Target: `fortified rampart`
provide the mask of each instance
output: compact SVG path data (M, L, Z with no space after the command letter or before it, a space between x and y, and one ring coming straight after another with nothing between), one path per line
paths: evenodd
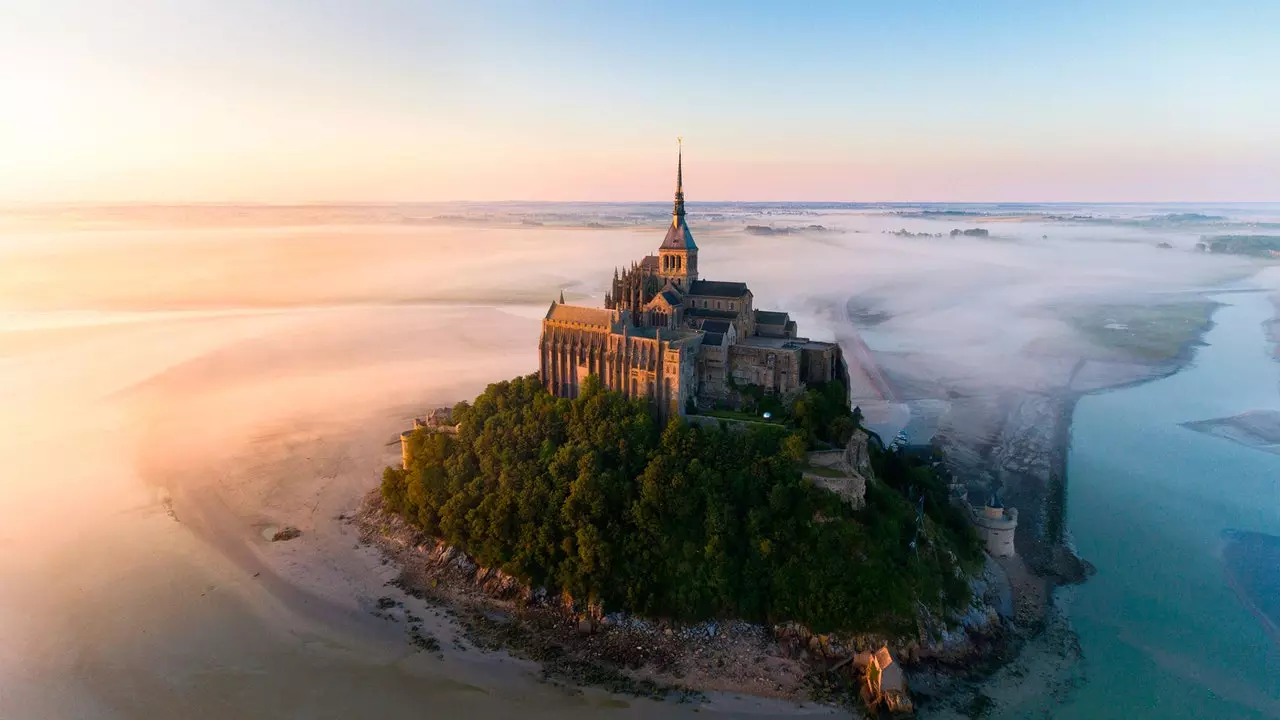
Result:
M413 454L411 439L414 431L421 429L428 429L434 432L440 432L448 434L454 434L458 433L458 427L452 423L452 408L446 407L442 407L431 410L424 418L413 418L413 429L402 432L399 436L402 454L402 467L407 470L411 462Z

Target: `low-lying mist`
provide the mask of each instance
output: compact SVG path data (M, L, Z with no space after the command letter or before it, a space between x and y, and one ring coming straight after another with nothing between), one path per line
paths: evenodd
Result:
M356 608L379 583L351 552L350 538L313 528L357 503L397 454L394 434L425 407L471 397L488 382L535 371L539 317L562 290L569 302L599 306L616 268L657 250L667 219L663 206L464 206L46 208L0 215L0 572L1 685L26 689L0 701L5 716L133 717L189 714L222 693L210 662L232 674L278 668L241 706L263 708L263 718L306 709L280 706L278 697L313 697L316 712L359 697L333 665L311 666L311 647L297 644L312 628L280 608ZM1258 271L1263 261L1195 253L1195 230L1046 220L1042 211L1027 215L922 215L899 207L692 205L690 217L704 278L748 282L758 308L790 311L808 337L848 341L855 328L892 372L970 394L1058 386L1079 358L1111 357L1100 327L1126 328L1107 308L1158 305ZM308 541L291 549L259 548L263 523L298 524ZM418 710L422 681L377 675L407 712ZM502 714L511 698L457 694L446 683L430 692ZM316 672L333 674L332 691L314 695ZM562 703L548 699L548 717L561 712ZM308 551L320 560L286 560ZM980 228L989 236L950 234Z
M600 304L614 269L654 251L662 234L661 206L432 205L268 208L196 207L183 216L181 207L118 209L75 209L61 228L51 214L12 220L0 246L0 321L38 326L138 319L128 314L173 311L240 313L340 306L444 303L516 307L532 326L541 307L564 290L571 303ZM776 206L708 206L689 216L701 250L700 268L705 278L748 282L758 308L788 310L801 320L801 333L828 339L845 323L848 300L854 314L877 319L870 343L876 349L940 354L960 372L1005 381L1020 374L1026 350L1088 343L1063 318L1064 307L1082 304L1167 302L1174 295L1247 276L1260 267L1257 261L1194 252L1198 234L1178 222L1142 223L1145 217L1203 217L1230 223L1221 207L1200 215L1181 205L1179 214L1149 214L1158 208L1059 206L1027 212ZM784 228L783 233L764 235L744 232L745 226ZM951 230L984 229L990 237L952 236ZM1250 205L1242 215L1257 224L1260 210Z

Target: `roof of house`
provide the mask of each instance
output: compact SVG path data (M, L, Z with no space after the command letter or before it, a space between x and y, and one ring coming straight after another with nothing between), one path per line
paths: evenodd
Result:
M832 342L808 340L801 338L804 342L801 349L808 350L820 350L824 351L840 347L837 343Z
M719 346L723 344L723 334L716 332L705 332L702 339L702 344L709 345Z
M789 314L785 312L755 310L755 323L769 325L785 325L789 320Z
M611 310L553 303L546 314L545 319L552 321L571 323L607 328L612 326L615 314Z
M693 295L728 298L738 298L750 292L746 284L742 282L725 282L719 281L697 280L691 284L689 294Z
M806 342L810 342L805 338L770 337L755 335L738 339L737 346L747 348L768 348L782 350L800 350Z
M732 326L727 320L721 319L715 319L709 318L701 321L699 325L700 329L706 332L723 333L727 333Z
M680 306L678 299L674 300L665 293L658 293L644 305L644 309L651 309L670 310Z

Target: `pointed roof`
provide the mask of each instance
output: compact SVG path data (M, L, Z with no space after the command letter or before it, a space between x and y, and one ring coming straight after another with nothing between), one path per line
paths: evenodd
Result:
M612 328L617 320L615 313L609 310L562 304L553 302L550 306L544 320L598 328Z
M680 306L681 301L678 295L669 291L665 291L657 294L645 305L645 309L656 309L671 310Z
M661 250L696 250L697 248L685 220L685 203L682 179L682 142L678 154L677 184L674 198L672 222L660 247Z
M677 184L674 198L673 217L681 218L685 215L684 200L684 196L682 184L682 139L678 145L678 157Z

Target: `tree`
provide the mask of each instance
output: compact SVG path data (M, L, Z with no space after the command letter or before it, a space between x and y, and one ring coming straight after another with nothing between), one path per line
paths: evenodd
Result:
M574 400L551 397L534 375L491 385L478 398L456 406L457 436L419 428L409 437L410 467L384 470L382 493L387 509L472 555L482 566L499 568L532 585L564 590L577 597L648 615L692 619L729 615L757 621L797 620L818 631L906 628L920 603L933 608L958 607L968 601L966 582L955 580L954 556L972 565L981 555L964 520L946 515L945 486L925 468L893 455L872 457L886 481L868 487L868 509L855 511L834 495L805 481L799 472L812 438L841 437L854 423L842 385L813 387L798 401L797 430L763 424L746 430L691 426L676 418L659 429L646 403L603 388L595 378L587 378ZM914 532L915 510L907 488L927 493L927 550L913 555L906 547Z
M789 435L783 443L782 453L793 461L799 463L804 462L807 456L808 444L808 438L802 433L796 431Z

